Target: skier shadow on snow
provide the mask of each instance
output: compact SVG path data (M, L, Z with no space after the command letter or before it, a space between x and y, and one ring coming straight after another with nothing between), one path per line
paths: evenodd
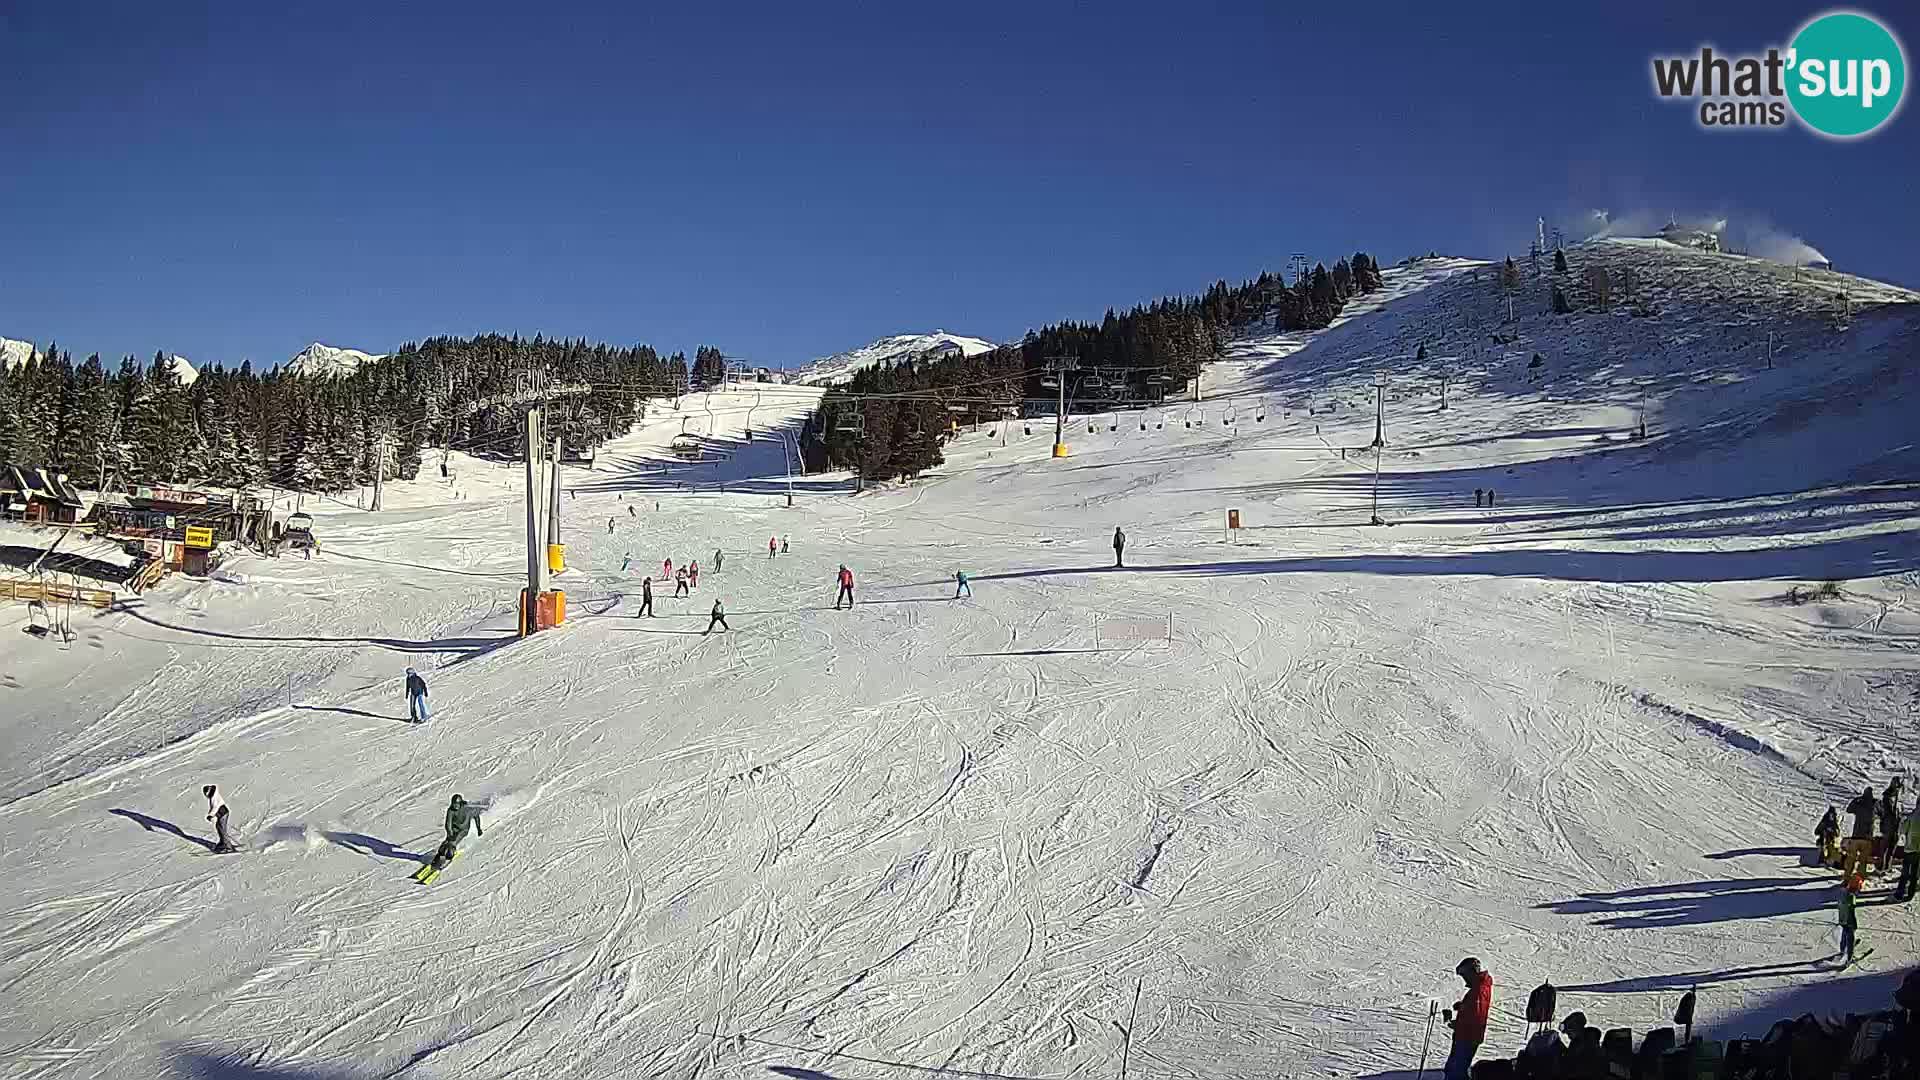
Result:
M187 833L179 826L171 822L138 812L121 808L108 810L109 814L122 817L134 822L149 832L155 831L166 832L211 852L216 845L213 841Z
M192 1080L353 1080L347 1073L299 1068L258 1066L237 1058L221 1056L215 1053L201 1050L185 1050L175 1052L173 1074Z
M1809 849L1805 847L1780 846L1778 847L1760 847L1730 850L1723 852L1709 854L1704 857L1713 860L1725 860L1746 857L1769 856L1794 859L1796 865L1809 854Z
M1836 957L1829 955L1800 960L1727 969L1719 971L1698 971L1649 976L1627 977L1601 982L1559 986L1560 991L1600 994L1629 994L1686 990L1701 986L1710 986L1754 979L1777 978L1831 971L1836 965Z
M411 720L404 716L391 716L343 706L293 704L291 708L296 711L336 713L365 718L406 724L410 724Z
M388 842L362 833L332 830L326 830L321 834L330 842L361 854L384 857L409 862L423 862L430 858L428 854L410 852Z
M1435 576L1531 577L1547 580L1619 583L1861 579L1920 569L1920 544L1901 534L1881 534L1801 545L1718 551L1604 551L1580 549L1524 548L1437 554L1365 554L1287 557L1203 563L1163 563L1123 567L1081 565L973 575L973 582L1103 574L1139 574L1177 576L1246 576L1276 574L1348 573L1381 576Z
M1679 883L1608 892L1582 894L1577 898L1537 906L1560 914L1595 915L1594 924L1616 929L1655 928L1772 918L1816 911L1834 904L1838 894L1833 880L1828 878L1774 877Z
M364 856L376 856L417 863L426 861L429 855L404 850L390 842L358 832L316 827L298 823L286 823L268 827L260 837L263 847L270 849L282 844L299 844L312 845L316 837L326 842Z
M203 637L243 642L258 642L264 647L337 647L374 646L404 653L459 653L458 662L472 659L519 640L511 630L496 635L457 637L421 640L378 637L324 637L297 635L277 636L226 632L175 624L142 613L137 605L123 603L115 606L115 611L160 628Z

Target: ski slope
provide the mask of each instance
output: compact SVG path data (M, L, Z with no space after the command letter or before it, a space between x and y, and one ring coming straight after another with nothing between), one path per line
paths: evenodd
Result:
M316 560L239 560L240 583L173 581L133 608L82 619L70 648L9 634L1 649L10 755L0 772L0 1076L109 1077L908 1076L939 1069L1036 1076L1208 1077L1397 1075L1416 1066L1430 998L1452 1001L1460 956L1482 957L1498 985L1489 1053L1521 1045L1524 990L1548 977L1596 1022L1652 1027L1697 983L1708 1029L1749 1031L1791 1012L1876 1004L1916 960L1911 909L1863 907L1869 966L1832 975L1834 880L1798 863L1822 807L1907 768L1920 750L1920 551L1911 426L1920 313L1908 295L1835 276L1788 278L1734 257L1596 244L1576 257L1635 260L1658 310L1549 318L1530 279L1510 326L1490 268L1467 260L1420 260L1317 335L1251 335L1208 374L1201 403L1070 421L1068 459L1052 461L1050 420L962 432L934 474L855 495L845 474L789 477L790 438L822 390L768 386L650 403L640 427L563 477L569 623L523 642L510 634L524 563L518 466L461 458L387 490L383 512L309 499L324 546ZM486 805L484 832L431 888L410 883L453 792ZM640 578L667 557L703 565L690 600L656 585L658 619L634 619ZM246 852L204 858L203 783L221 784ZM412 664L430 681L433 722L405 725L401 672ZM684 430L709 440L707 460L680 462L667 447ZM839 564L858 577L855 611L830 609ZM1386 371L1385 448L1373 454L1375 372ZM1788 604L1786 589L1832 579L1832 599ZM733 631L701 636L717 597ZM1826 311L1836 287L1857 294L1850 316ZM1121 569L1108 543L1116 525L1130 537ZM1774 369L1752 350L1774 332ZM951 599L962 568L976 595Z

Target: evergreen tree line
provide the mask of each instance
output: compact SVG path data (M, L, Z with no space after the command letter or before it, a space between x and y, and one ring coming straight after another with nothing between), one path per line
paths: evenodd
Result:
M213 365L183 385L170 358L158 353L148 365L128 356L111 372L97 354L78 364L55 344L25 363L0 371L0 459L65 471L80 486L113 490L136 484L197 484L231 488L270 485L319 492L370 484L384 462L384 478L413 478L431 447L513 457L524 455L523 408L509 400L522 391L531 374L557 386L590 386L590 392L560 396L547 408L547 432L560 435L569 451L588 451L631 428L637 400L686 388L691 371L683 354L662 358L649 346L626 347L491 334L467 338L429 338L337 378ZM702 347L699 353L723 364L718 348Z
M874 480L914 475L943 461L940 449L951 421L1009 415L1027 399L1054 399L1059 389L1046 385L1052 360L1065 357L1078 369L1067 377L1069 401L1100 401L1103 408L1147 405L1174 393L1198 375L1202 365L1220 357L1230 334L1253 325L1271 324L1278 331L1314 330L1326 327L1351 297L1378 289L1382 283L1378 262L1362 251L1329 267L1318 264L1292 287L1272 271L1236 286L1218 280L1201 296L1166 298L1119 313L1110 309L1098 324L1067 321L1029 331L1021 342L974 356L921 357L864 369L825 396L802 441L810 468L851 468Z

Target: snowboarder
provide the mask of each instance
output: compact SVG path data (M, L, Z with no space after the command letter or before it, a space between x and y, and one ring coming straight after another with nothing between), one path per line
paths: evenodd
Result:
M654 617L653 606L653 594L650 577L643 578L641 605L635 617Z
M229 809L216 785L208 784L203 787L203 793L208 800L207 820L214 824L217 835L217 843L210 849L215 853L223 854L232 853L238 850L231 840L228 829Z
M956 592L953 599L957 600L962 596L972 597L969 578L963 569L955 573L956 585Z
M690 587L697 588L697 582L699 570L697 560L688 562L688 579Z
M478 809L466 803L462 796L454 794L445 816L445 838L429 863L416 873L415 877L423 883L429 882L457 856L459 844L464 841L470 828L478 836L484 836Z
M723 561L723 554L720 549L716 549L712 559L714 572L718 572L722 569Z
M408 667L405 674L404 691L408 705L410 722L423 723L429 719L428 699L428 689L424 680L413 667Z
M1115 568L1123 567L1123 551L1126 540L1125 535L1121 528L1117 526L1114 533L1112 544L1115 554Z
M683 567L675 572L675 587L674 598L689 595L687 569Z
M730 627L726 622L724 610L721 601L716 599L711 614L709 625L703 633L702 637L712 632L716 626L725 631L730 632Z
M1837 810L1830 805L1816 827L1815 835L1819 864L1839 868L1841 859L1838 843L1838 831Z
M1851 875L1844 884L1838 907L1838 922L1841 933L1839 955L1844 958L1843 967L1854 963L1857 940L1857 920L1856 899L1860 878Z
M840 610L842 599L846 602L847 610L852 608L854 601L854 580L852 572L842 563L837 574L838 590L834 606L834 610Z
M777 541L775 537L770 536L768 545L769 559L772 560L777 556Z
M1453 1030L1452 1048L1444 1068L1444 1080L1467 1080L1477 1050L1485 1038L1490 1009L1493 980L1476 958L1469 957L1461 961L1455 970L1467 987L1467 992L1445 1015Z

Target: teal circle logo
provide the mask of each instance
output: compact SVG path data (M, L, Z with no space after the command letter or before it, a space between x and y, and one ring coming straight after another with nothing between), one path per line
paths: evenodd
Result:
M1906 62L1903 49L1890 30L1868 15L1842 11L1818 16L1801 29L1790 44L1787 95L1800 120L1816 132L1833 138L1852 138L1868 134L1886 123L1899 109L1905 90Z

